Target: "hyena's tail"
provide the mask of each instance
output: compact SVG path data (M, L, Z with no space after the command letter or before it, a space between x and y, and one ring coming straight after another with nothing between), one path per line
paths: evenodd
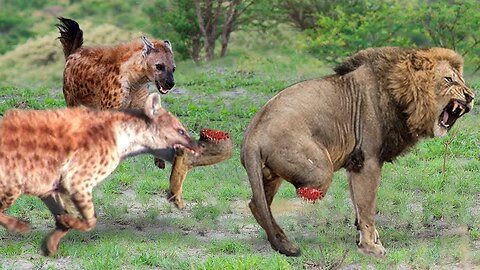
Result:
M59 30L60 36L58 38L62 44L65 57L65 60L71 54L81 47L83 43L83 32L80 28L78 23L71 19L60 17L58 18L60 23L56 25Z

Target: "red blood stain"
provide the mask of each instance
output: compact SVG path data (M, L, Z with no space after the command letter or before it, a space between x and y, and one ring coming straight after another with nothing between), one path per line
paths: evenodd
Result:
M215 142L215 143L220 141L227 140L231 137L230 136L229 133L223 131L210 129L205 128L204 130L203 128L200 134L200 139L203 140Z
M315 188L303 187L299 187L301 188L297 188L296 193L297 191L297 195L305 200L309 201L314 202L323 198L324 196L323 192L319 189Z

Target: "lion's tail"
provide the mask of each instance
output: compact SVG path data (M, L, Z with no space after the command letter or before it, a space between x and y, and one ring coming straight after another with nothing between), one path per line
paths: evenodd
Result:
M259 148L251 144L247 145L245 142L242 148L242 154L243 164L246 170L249 179L253 194L253 201L258 212L257 213L261 221L257 220L259 223L263 224L271 244L277 249L282 247L276 236L270 213L268 207L263 183L262 164ZM281 249L280 252L284 253Z
M60 23L56 25L60 33L60 37L58 37L63 47L64 54L66 59L70 54L74 53L77 49L81 47L83 43L83 32L80 28L78 23L71 19L60 17L58 18Z

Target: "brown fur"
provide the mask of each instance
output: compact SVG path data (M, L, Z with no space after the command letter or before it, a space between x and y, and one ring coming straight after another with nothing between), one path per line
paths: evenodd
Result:
M105 109L142 108L148 95L147 83L154 82L160 93L167 93L174 85L173 73L175 69L175 64L172 49L169 41L153 40L138 40L112 47L81 47L83 43L83 32L74 20L59 17L60 22L57 26L60 32L59 40L62 44L66 59L63 90L67 106L74 106L83 105L94 108ZM157 66L162 66L162 71Z
M170 189L168 195L168 200L173 202L177 208L182 209L186 206L182 198L183 181L184 182L188 172L195 167L212 165L221 162L230 158L233 151L233 144L228 134L225 138L215 140L202 135L205 130L202 130L200 138L198 142L200 147L202 148L202 154L198 155L194 155L190 152L179 149L176 151L174 159L172 163L172 171L170 177Z
M59 241L70 228L87 231L95 227L96 221L92 200L92 188L108 176L125 157L146 153L157 155L166 149L181 146L194 150L199 150L196 143L189 137L185 129L175 117L160 107L160 95L153 94L146 100L145 111L97 111L83 107L43 111L13 110L8 111L0 124L0 224L12 232L24 232L30 229L27 223L8 216L3 213L22 193L41 197L55 216L57 227L46 239L46 254L55 254ZM74 212L80 213L80 218L73 216Z
M405 152L422 138L445 135L459 117L470 110L473 104L474 93L466 86L462 76L463 59L453 51L441 48L415 49L384 47L363 50L349 58L335 69L337 74L320 79L302 82L289 87L271 99L256 115L247 129L241 150L241 160L246 170L252 187L253 195L250 207L255 218L266 231L273 248L287 255L300 255L300 250L291 243L271 214L270 205L283 179L289 180L296 188L317 188L325 195L332 180L333 172L343 167L347 170L351 195L356 215L356 223L359 237L358 246L362 253L382 257L386 252L381 243L374 224L376 194L380 181L382 163L391 161Z

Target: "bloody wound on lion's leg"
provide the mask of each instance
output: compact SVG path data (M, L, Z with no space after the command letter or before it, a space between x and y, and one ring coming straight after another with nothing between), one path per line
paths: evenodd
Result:
M296 193L297 191L297 195L305 200L312 202L323 199L324 195L325 195L321 190L317 188L301 187L299 188L297 188Z

